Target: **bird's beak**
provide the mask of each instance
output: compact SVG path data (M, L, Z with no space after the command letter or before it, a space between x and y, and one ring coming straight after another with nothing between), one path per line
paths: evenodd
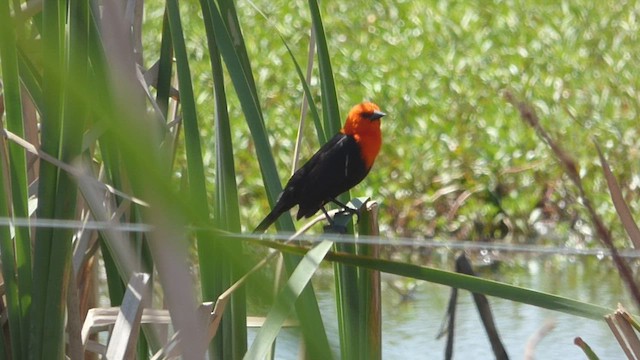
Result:
M372 120L376 120L381 118L386 115L386 113L379 111L375 110L377 111L374 111L371 117Z

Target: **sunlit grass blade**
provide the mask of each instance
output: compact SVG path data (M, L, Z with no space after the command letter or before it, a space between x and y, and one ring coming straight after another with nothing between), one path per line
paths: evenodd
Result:
M318 138L320 144L324 144L327 140L327 135L323 129L318 110L313 100L312 94L306 79L299 64L289 46L283 37L281 36L282 41L286 48L293 62L300 81L303 87L304 92L309 106L309 110L313 119Z
M286 49L293 63L304 92L307 103L312 116L318 138L320 144L324 144L327 140L329 134L326 133L324 129L323 124L316 106L309 86L307 77L304 75L299 63L285 38L282 33L275 24L272 23L270 18L259 9L255 8L269 23L277 33ZM315 53L315 49L311 49L311 45L315 47L315 31L312 26L311 33L309 54L310 58L308 62L308 71L310 71L313 64L313 54Z
M303 73L299 63L294 55L292 50L282 33L275 24L272 23L271 19L253 4L255 8L269 23L272 28L276 31L287 51L293 63L304 92L312 117L320 144L324 144L327 140L327 135L324 130L322 121L319 114L317 107L314 102L310 87L309 88L308 80ZM315 35L312 27L310 45L315 46ZM313 67L313 59L311 58L308 63L309 67ZM310 49L309 57L312 57L315 49Z
M600 306L542 292L494 281L423 266L350 254L329 252L324 260L351 265L378 271L426 281L514 301L585 318L597 320L603 320L604 316L614 310ZM282 244L263 240L257 243L285 252L297 254L304 254L307 249L303 247Z
M178 5L177 0L167 0L167 10L171 32L171 36L176 58L176 65L180 90L180 102L182 110L185 138L187 165L187 172L189 183L190 201L196 206L195 214L200 216L199 225L203 224L208 220L209 214L209 210L207 202L202 154L199 129L192 84L191 80L191 76Z
M332 246L332 242L325 240L320 243L310 250L306 254L292 273L289 279L278 295L272 308L269 312L263 325L246 355L244 359L263 359L270 350L273 342L277 336L284 322L292 311L294 305L302 291L310 281L313 275L321 263L323 258Z
M322 91L322 104L324 124L325 138L329 138L339 131L341 127L341 120L332 68L330 59L331 59L318 2L315 0L309 0L308 2L312 20L312 24L316 35L317 51L321 87Z
M221 250L224 245L218 237L212 234L209 241L201 240L198 244L198 257L200 269L200 281L203 300L214 300L229 286L229 271L224 269L227 264L223 258ZM207 38L209 54L214 82L214 95L216 103L216 110L215 121L217 126L224 120L219 118L226 115L226 96L224 90L224 81L220 56L216 43L213 27L211 12L215 4L210 1L200 1ZM225 308L223 314L209 350L212 358L225 358L225 352L233 358L237 358L232 355L233 342L230 324L231 309ZM226 222L218 218L221 209L227 198L224 194L222 198L216 198L216 203L214 209L214 218L219 225L224 226ZM216 150L223 146L218 143L221 129L216 129ZM217 178L216 185L216 195L220 196L218 189L225 186ZM221 176L221 165L224 169L225 165L217 163L216 177ZM216 157L223 155L221 151L216 151ZM246 340L244 340L246 350Z

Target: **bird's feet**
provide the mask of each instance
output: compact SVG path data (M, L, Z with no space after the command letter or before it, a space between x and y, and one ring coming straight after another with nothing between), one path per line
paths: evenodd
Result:
M348 220L338 219L340 220L336 221L336 217L345 215L350 216L357 214L359 219L358 210L348 207L344 207L332 217L328 213L322 205L321 209L323 212L327 221L329 224L323 227L325 233L340 234L345 234L347 231L347 226Z
M347 206L348 207L344 207L335 215L339 215L356 216L356 224L360 223L359 222L360 216L360 211L359 209L355 209Z
M336 215L341 215L356 216L356 224L359 223L360 215L360 209L356 209L349 206L335 199L330 200L341 207L341 208Z

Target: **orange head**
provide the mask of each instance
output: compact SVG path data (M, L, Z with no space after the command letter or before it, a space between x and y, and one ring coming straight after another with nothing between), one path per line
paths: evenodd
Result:
M382 140L380 128L380 119L385 115L376 104L369 102L364 102L353 107L348 114L345 124L341 131L343 134L353 136L356 141L359 145L361 150L362 157L368 169L372 166L380 149Z

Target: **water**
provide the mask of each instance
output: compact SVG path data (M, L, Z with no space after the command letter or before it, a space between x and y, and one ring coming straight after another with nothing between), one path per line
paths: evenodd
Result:
M446 338L436 339L445 314L450 294L450 287L387 275L383 277L383 301L382 305L383 327L383 359L443 359ZM605 322L581 318L496 298L489 298L496 325L504 345L511 359L523 359L527 340L547 322L552 320L556 326L538 344L534 351L535 359L586 359L585 355L573 342L575 337L579 336L586 341L601 359L625 359L623 353ZM608 307L615 308L618 302L622 302L632 309L615 271L608 260L598 261L596 257L558 261L550 257L543 259L529 259L517 270L501 270L480 274L485 277ZM459 291L455 326L454 359L495 359L470 293ZM339 354L337 323L331 274L324 274L314 280L321 312L335 354ZM276 354L277 359L299 359L300 339L295 329L287 329L279 336ZM400 287L415 288L410 297L406 299L389 286L390 281ZM250 331L250 344L256 332Z
M523 359L527 340L547 321L553 319L556 326L538 345L534 351L537 359L579 359L585 357L573 343L575 337L580 336L591 345L602 358L620 359L624 357L605 323L576 317L496 298L489 298L498 330L507 352L512 359ZM398 359L443 358L445 339L435 340L445 313L450 290L441 286L424 283L416 294L415 300L402 306L393 306L393 300L385 302L383 329L383 353L385 359ZM455 326L454 359L491 359L495 358L471 296L466 292L459 292Z

